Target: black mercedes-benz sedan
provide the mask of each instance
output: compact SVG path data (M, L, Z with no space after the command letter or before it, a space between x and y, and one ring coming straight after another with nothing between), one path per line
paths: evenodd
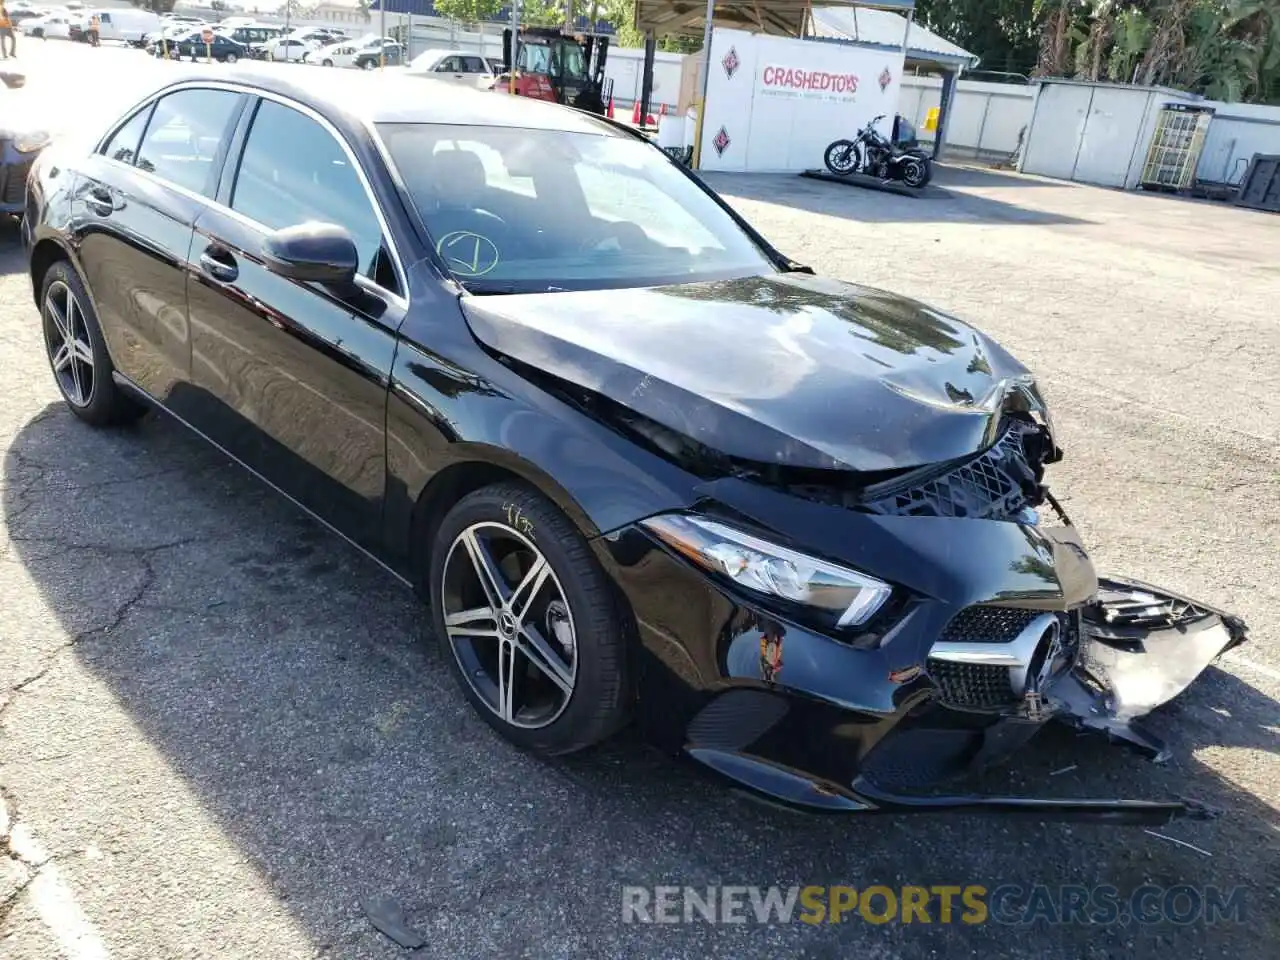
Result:
M121 115L92 148L46 150L31 173L24 234L50 368L71 411L92 427L124 425L156 407L187 425L421 591L447 663L473 707L515 745L547 756L586 748L634 719L654 741L772 800L814 810L984 810L1145 822L1206 811L1189 801L992 797L936 786L1010 753L1052 719L1126 743L1154 760L1168 754L1139 718L1183 690L1217 654L1246 639L1242 622L1208 606L1128 580L1098 578L1077 533L1045 485L1045 468L1063 455L1035 378L999 345L959 319L894 294L821 277L775 250L695 175L628 128L560 106L460 89L432 98L411 78L309 72L301 79L239 69L185 73Z

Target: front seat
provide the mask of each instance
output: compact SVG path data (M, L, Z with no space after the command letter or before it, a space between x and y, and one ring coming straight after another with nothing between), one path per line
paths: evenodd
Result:
M483 163L473 151L458 149L448 149L434 152L425 170L425 186L430 192L434 212L423 211L428 228L438 243L446 235L460 231L475 233L487 238L501 248L509 237L509 226L495 209L496 192L489 187Z

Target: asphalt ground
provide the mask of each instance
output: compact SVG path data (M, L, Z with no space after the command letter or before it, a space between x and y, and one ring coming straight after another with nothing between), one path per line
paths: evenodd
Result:
M990 789L1041 795L1201 799L1224 811L1218 821L1173 823L1154 836L1137 828L968 817L808 818L752 804L626 736L587 755L547 764L517 753L473 715L432 647L415 600L380 570L177 426L155 417L124 433L94 433L63 411L44 357L15 226L0 226L0 701L0 956L20 960L100 958L693 957L1273 958L1280 934L1278 553L1280 393L1280 220L1261 213L950 167L929 200L785 177L719 176L710 179L785 252L829 274L910 293L978 323L1041 373L1067 453L1052 479L1101 567L1185 591L1245 616L1254 638L1151 720L1175 754L1161 767L1097 740L1049 730L1010 768L987 777ZM1021 889L1113 885L1122 900L1142 886L1241 889L1241 915L1216 922L1057 922L1011 908L985 922L871 923L855 912L838 924L624 924L621 887L662 885L1018 885ZM48 114L79 131L166 68L133 51L20 41L19 59ZM426 944L412 955L372 928L361 903L389 897Z

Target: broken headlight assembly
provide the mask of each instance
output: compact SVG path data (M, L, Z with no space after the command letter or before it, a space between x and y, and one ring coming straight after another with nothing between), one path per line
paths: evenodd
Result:
M706 572L760 596L796 605L819 614L828 627L845 628L863 625L885 604L892 592L890 585L876 578L775 544L716 520L685 514L662 514L640 522L643 527L663 543Z

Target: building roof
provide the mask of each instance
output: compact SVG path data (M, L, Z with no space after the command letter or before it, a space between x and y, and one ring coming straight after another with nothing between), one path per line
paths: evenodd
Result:
M802 36L812 0L715 0L713 11L713 26L796 37ZM635 27L642 32L652 30L659 37L676 35L701 37L704 31L706 0L635 0ZM849 6L866 4L872 6L906 10L914 9L915 0L829 0Z
M907 24L904 17L887 10L844 6L814 6L809 31L813 38L851 42L862 45L897 49L901 47ZM907 59L940 63L972 69L978 65L980 58L913 21L907 39Z
M370 0L369 11L373 14L379 14L384 10L389 14L444 18L435 8L434 0ZM614 27L604 19L598 19L593 28L589 22L589 12L575 17L574 29L580 31L590 31L596 33L611 34L615 32ZM497 12L490 16L481 18L484 22L510 25L510 3L505 1ZM604 4L601 0L598 16L602 14ZM581 9L590 5L579 2L577 6Z

